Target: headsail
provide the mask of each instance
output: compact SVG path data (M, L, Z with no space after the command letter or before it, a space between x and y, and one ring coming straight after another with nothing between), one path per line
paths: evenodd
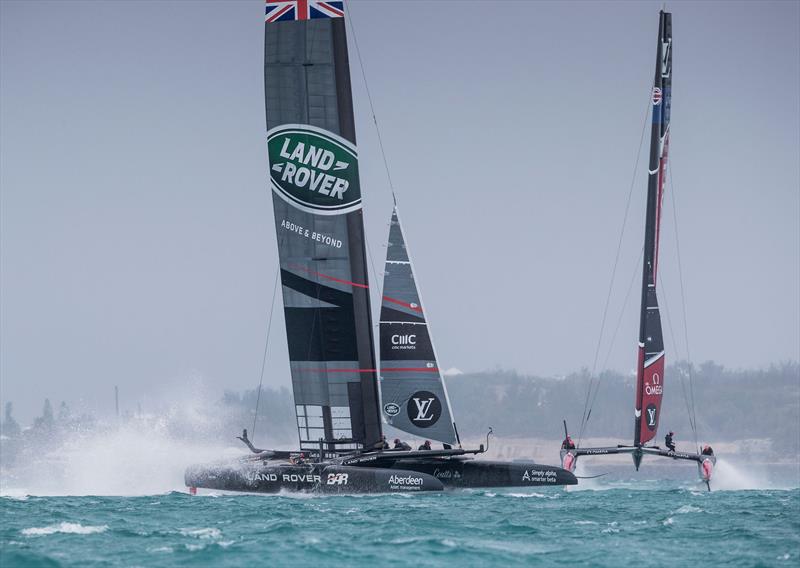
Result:
M382 437L368 290L361 200L343 2L267 0L265 23L265 87L268 152L291 372L301 448L317 448L322 438L331 450L373 445Z
M659 420L664 381L665 357L660 314L656 294L660 224L669 141L669 129L671 105L672 61L672 37L671 14L661 10L659 27L656 68L652 94L652 122L643 271L637 375L637 388L635 414L635 430L634 445L641 446L656 436Z
M458 436L444 383L437 362L436 357L396 208L392 214L388 241L380 322L381 389L384 417L392 426L417 436L433 439L451 445L459 443Z

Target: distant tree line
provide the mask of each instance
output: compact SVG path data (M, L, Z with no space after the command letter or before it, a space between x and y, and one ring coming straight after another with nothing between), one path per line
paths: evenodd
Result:
M462 438L481 436L491 426L497 436L559 439L563 434L562 420L566 420L574 438L580 433L582 419L588 415L582 437L613 437L623 441L632 440L635 378L614 372L605 372L592 379L586 369L562 378L527 376L510 371L497 370L447 377L447 387ZM692 439L689 423L692 395L700 442L719 442L753 438L768 439L788 454L800 454L800 365L796 362L777 364L761 370L729 370L710 361L695 367L680 362L667 368L660 431L675 430L679 439ZM296 443L297 435L293 398L289 389L262 389L260 399L257 391L228 392L208 411L209 415L201 428L196 422L176 420L167 425L169 434L182 439L206 439L229 442L246 427L257 444L263 447L290 447ZM22 448L41 451L56 447L68 434L112 427L141 417L127 414L114 424L99 422L89 414L75 415L63 401L56 412L47 398L41 413L29 428L21 428L14 417L12 402L6 403L3 421L0 425L0 462L7 465ZM255 437L252 431L258 405ZM587 399L590 383L595 387Z
M603 373L591 382L596 388L587 404L590 375L584 370L559 379L524 376L511 372L501 371L467 374L447 378L448 390L460 429L464 434L474 435L492 426L498 435L555 438L563 436L562 420L566 420L573 436L578 434L585 414L589 416L583 433L583 437L614 437L624 441L633 440L635 377L612 372ZM693 393L694 409L700 441L728 441L752 438L769 438L796 454L800 449L800 365L795 362L773 365L763 370L730 370L709 361L695 367L680 362L667 368L659 431L675 430L679 438L692 438L688 417Z

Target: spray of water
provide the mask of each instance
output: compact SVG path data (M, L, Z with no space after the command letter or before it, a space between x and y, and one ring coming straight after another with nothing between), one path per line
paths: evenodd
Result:
M125 496L159 494L174 491L186 491L183 476L187 465L234 458L247 452L232 439L235 432L229 432L231 443L221 442L219 408L205 400L183 401L159 415L139 416L120 423L115 421L89 430L64 433L56 444L48 445L46 450L30 444L12 465L0 471L0 496L39 495L106 495Z
M793 469L784 465L782 467L771 464L745 463L735 463L728 459L718 458L712 483L712 489L726 491L751 490L788 489L798 486L797 477L792 481L790 473L787 477L787 471ZM797 475L797 465L793 472Z

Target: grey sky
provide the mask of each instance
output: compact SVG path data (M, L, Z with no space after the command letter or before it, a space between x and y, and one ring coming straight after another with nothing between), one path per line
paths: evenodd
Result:
M120 384L127 405L155 398L165 387L191 390L198 379L213 388L253 389L258 380L277 255L267 179L263 93L263 2L17 2L0 2L0 206L0 366L3 400L14 400L23 420L37 412L45 395L100 411L112 407L112 384ZM351 11L404 223L442 365L467 371L498 367L539 374L561 374L592 365L601 317L652 80L659 2L369 2L351 2ZM674 24L674 68L671 167L662 239L662 296L684 354L672 199L676 195L692 357L740 367L800 358L800 103L800 3L790 2L669 2ZM351 64L368 238L375 267L381 270L391 199L351 35ZM644 143L608 323L612 332L642 244L647 148ZM607 366L626 371L635 365L639 269ZM290 385L282 312L276 309L265 384ZM668 361L678 357L666 328Z

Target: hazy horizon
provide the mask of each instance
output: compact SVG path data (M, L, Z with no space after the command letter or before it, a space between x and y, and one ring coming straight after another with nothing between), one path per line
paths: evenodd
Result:
M267 184L263 78L263 1L138 3L2 1L0 11L0 402L13 401L21 423L40 412L43 398L113 410L113 385L132 402L180 396L196 388L244 390L257 387L277 260L271 200ZM347 2L441 367L470 372L501 368L547 377L591 368L634 164L640 159L598 367L629 372L635 366L639 269L635 266L642 245L647 147L638 148L653 71L659 2L509 2L513 9L453 11L442 2ZM674 74L670 158L660 261L661 293L668 363L686 359L673 212L676 205L692 362L711 360L732 368L763 368L800 355L800 2L673 2ZM350 58L368 245L373 266L381 270L392 202L351 29ZM290 387L283 314L276 305L264 385ZM630 280L634 287L622 309Z

